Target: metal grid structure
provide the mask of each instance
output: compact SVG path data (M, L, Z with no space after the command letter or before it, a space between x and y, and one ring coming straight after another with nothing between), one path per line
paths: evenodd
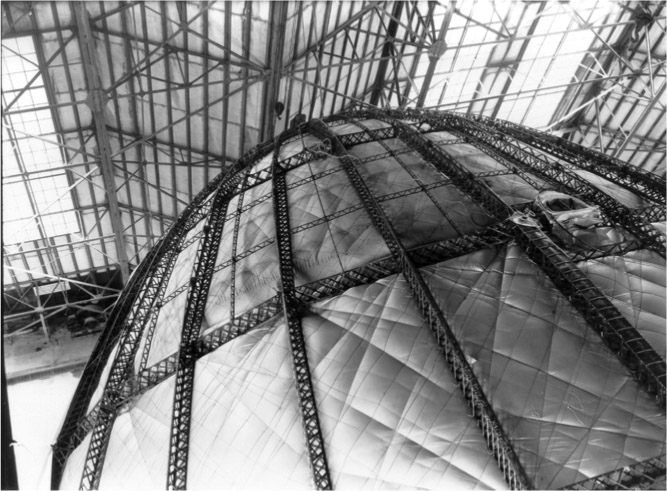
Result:
M571 159L585 147L605 153L588 169L608 177L609 162L628 162L628 166L616 179L646 182L642 197L664 196L665 156L665 11L663 2L451 2L386 1L332 2L84 2L4 2L2 6L3 112L3 296L5 320L16 320L26 328L42 323L68 306L85 307L93 301L111 302L150 249L204 186L251 148L301 121L330 116L344 109L370 106L454 110L472 118L487 117L542 130L571 142L558 158ZM38 286L50 285L55 292L48 297L35 292ZM530 129L520 140L530 144Z
M580 268L583 250L559 243L535 220L532 200L513 203L513 197L494 192L490 179L520 176L536 190L559 189L583 197L578 180L560 181L544 173L531 152L491 152L490 157L501 169L491 172L470 171L448 149L489 149L487 137L464 115L415 110L375 110L365 109L303 124L285 132L239 159L231 171L209 184L176 222L142 266L117 305L115 336L108 338L106 361L89 364L54 450L53 488L58 487L75 449L83 472L82 488L99 487L114 420L175 375L171 423L165 479L169 488L186 488L190 479L188 453L191 424L199 418L192 410L197 365L219 349L275 319L284 318L293 359L294 379L313 484L321 489L334 487L341 471L327 464L327 438L318 420L318 384L308 363L308 343L304 341L302 318L320 300L339 296L355 286L372 284L400 273L405 279L425 327L429 326L464 400L481 429L480 438L490 450L507 485L520 489L537 487L543 477L525 469L525 437L505 428L511 423L495 413L502 409L486 381L479 382L468 347L452 327L431 284L425 279L425 267L490 249L502 250L517 244L610 348L608 357L615 351L661 415L665 410L665 360L641 335L645 326L634 325L611 303L610 299ZM295 236L354 213L365 215L385 246L375 246L370 254L381 254L377 259L336 274L304 282ZM343 174L359 202L330 215L290 221L290 212L297 198L291 192L335 174ZM452 238L413 246L388 203L420 193L451 225ZM587 478L558 484L574 489L597 489L602 486L655 487L665 480L664 439L658 453ZM186 298L179 342L170 356L147 363L155 335L141 308L154 317L179 294ZM466 233L465 221L458 223L432 193L445 185L469 198L468 213L476 202L486 225ZM280 265L275 276L264 277L276 286L257 294L249 305L245 285L236 282L250 266L242 261L266 254ZM410 176L418 186L389 194L379 193L366 166L387 161ZM176 255L182 263L188 244L197 244L192 274L182 279L184 288L165 288L171 276L160 268L170 268ZM654 247L644 236L610 246L589 246L597 258L620 257L629 251ZM247 239L248 216L274 221L275 237ZM214 329L207 328L212 308L220 298L229 298L229 319ZM513 135L488 125L487 131L509 146L520 142ZM423 183L425 168L430 166L440 176L432 185ZM638 195L645 189L644 182L625 182L625 189ZM221 272L232 276L229 294L220 291ZM387 151L365 157L357 150L371 145ZM621 229L624 224L609 217L603 224ZM102 394L94 400L95 387L105 383ZM316 173L311 165L320 162L323 170ZM267 274L255 265L253 275ZM111 346L116 343L121 347L112 355ZM105 362L110 369L108 376L103 374ZM217 294L207 293L214 283ZM657 198L651 205L663 206ZM231 250L220 245L226 240Z
M494 399L484 391L420 269L491 248L501 250L515 239L615 353L664 413L666 363L617 304L577 268L580 264L649 250L665 258L665 230L654 224L665 221L665 2L610 2L362 1L348 2L2 2L3 211L3 321L13 323L15 336L40 324L48 338L47 319L71 307L86 309L95 302L107 306L109 328L101 335L54 448L52 487L58 487L73 452L86 447L84 470L75 485L98 488L117 415L170 380L174 379L167 487L186 487L193 384L198 361L281 316L287 322L312 481L318 489L331 487L335 477L316 400L317 392L302 320L311 305L398 274L406 279L421 316L432 330L505 481L510 487L528 488L536 485L494 409ZM566 251L533 225L508 220L516 212L529 217L534 205L524 201L509 204L489 186L494 178L522 179L536 189L556 189L601 207L606 226L626 230L628 240L603 246ZM291 238L355 213L368 215L388 254L311 281L295 281L294 271L301 267ZM291 190L336 174L335 168L293 182L288 173L331 157L338 158L361 201L333 213L292 227L288 213ZM400 238L387 207L394 201L423 193L437 207L456 236L408 246ZM664 454L569 484L573 490L662 485L665 471ZM247 310L238 294L246 260L273 248L281 252L274 259L280 270L275 292ZM217 258L221 236L231 230L231 251L237 251L245 214L263 203L273 205L275 235L222 259ZM355 168L393 158L417 184L385 195L372 194ZM232 279L230 316L210 331L203 328L209 283L228 268ZM490 221L480 230L461 229L434 196L454 186ZM151 354L169 306L182 301L186 313L178 327L179 350L159 356ZM447 145L471 145L502 165L497 169L472 174L445 153ZM175 289L169 284L179 253L196 250L197 275ZM441 173L439 180L422 185L404 159L417 151ZM308 133L320 142L285 157L279 152ZM350 157L355 146L377 142L375 154ZM635 197L632 204L618 200L614 185ZM275 186L276 194L250 199L263 186ZM452 138L433 144L428 135L444 131ZM353 124L355 131L338 133L337 127Z

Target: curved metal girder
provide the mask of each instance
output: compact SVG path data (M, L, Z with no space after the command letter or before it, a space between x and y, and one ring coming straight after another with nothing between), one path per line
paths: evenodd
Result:
M308 304L336 296L353 287L372 283L400 272L399 264L390 256L339 274L299 286L295 290L296 297L301 304ZM452 239L414 248L407 251L417 267L427 266L475 252L483 249L504 247L512 240L513 236L507 226L487 227L479 232L461 236ZM248 332L282 312L281 298L277 295L254 308L240 315L198 339L196 354L198 359L239 336ZM117 404L122 405L158 384L176 372L178 357L176 353L143 370L127 380L122 390L122 397ZM80 420L73 431L76 435L73 439L80 443L94 427L101 405L99 404L86 416Z
M191 281L184 315L176 374L175 389L170 436L167 483L167 489L186 489L192 401L196 360L196 345L204 315L215 264L217 257L231 191L227 192L220 188L214 199L208 221L204 227L203 234L195 260L195 266Z
M281 139L279 138L275 148L272 162L273 206L278 254L283 312L288 330L297 390L313 479L317 489L331 489L332 485L314 392L301 321L300 306L296 293L292 252L286 177L286 171L277 163Z
M469 116L468 118L499 130L523 142L550 153L582 169L586 170L611 181L645 198L662 204L666 203L666 190L664 180L649 172L570 141L545 133L506 121L493 119L482 116Z
M499 153L503 158L507 159L517 166L553 182L566 187L576 193L581 194L583 199L598 205L615 224L628 230L636 237L644 242L653 250L665 258L665 236L652 227L649 222L610 196L589 183L575 173L567 170L545 155L536 155L530 147L524 146L502 135L495 134L493 128L485 127L460 116L449 114L445 114L437 118L429 118L435 129L446 129L451 127L473 137L470 143L485 151L490 149Z

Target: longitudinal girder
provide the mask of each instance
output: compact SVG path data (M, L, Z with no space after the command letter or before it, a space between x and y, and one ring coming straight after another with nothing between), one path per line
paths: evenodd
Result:
M80 487L84 489L98 489L104 460L117 410L122 388L134 361L142 335L152 316L156 315L155 308L158 299L162 297L172 270L178 256L179 245L184 236L184 229L177 234L173 235L164 253L158 260L158 265L144 288L141 301L135 303L134 309L125 321L124 334L119 340L119 348L108 378L102 397L100 408L92 434L91 441L86 457L86 461Z

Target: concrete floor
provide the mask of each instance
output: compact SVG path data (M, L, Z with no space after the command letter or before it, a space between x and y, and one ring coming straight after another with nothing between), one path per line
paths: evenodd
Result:
M48 342L41 331L5 338L4 343L5 360L8 383L10 384L30 379L38 378L73 369L82 368L87 361L95 345L99 334L95 334L72 338L69 331L64 328L57 328Z

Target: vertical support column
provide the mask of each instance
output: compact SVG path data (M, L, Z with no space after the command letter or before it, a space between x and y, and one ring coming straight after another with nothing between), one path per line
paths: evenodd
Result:
M89 93L87 102L92 112L100 157L100 166L102 173L109 207L109 211L123 284L127 282L129 275L129 263L123 235L123 226L117 197L115 179L113 173L113 162L111 158L111 148L104 115L104 108L108 100L100 80L94 41L86 8L82 2L72 2L79 34L79 43L81 51L86 81Z
M300 307L295 288L289 216L289 207L287 197L286 172L278 162L278 154L282 138L279 138L275 147L272 164L273 198L273 205L282 289L282 296L283 311L288 331L298 394L313 480L317 489L332 489L332 484L329 472L324 444L307 356L301 321Z
M456 0L454 0L448 4L446 13L443 19L437 38L429 48L428 50L429 64L417 100L416 107L421 109L424 105L426 96L430 88L431 83L435 70L440 59L446 50L445 37L452 19L456 6Z
M394 40L398 27L398 19L400 19L404 2L400 0L396 0L393 7L392 16L385 34L385 40L382 51L381 58L373 88L370 101L370 105L377 106L380 100L380 96L383 92L389 58L393 49ZM397 95L400 99L400 90Z
M192 401L197 350L196 343L204 316L208 296L230 196L220 188L214 199L208 222L204 227L203 234L195 261L195 268L191 278L181 334L181 341L176 376L172 423L171 425L167 481L166 485L167 489L187 489L187 472Z
M374 226L383 238L392 255L400 265L400 269L407 282L424 318L434 332L439 346L444 353L460 386L474 411L474 415L479 421L488 445L494 452L499 466L507 482L512 488L527 489L533 487L518 458L510 441L485 395L450 327L424 279L400 241L386 215L359 173L338 137L321 122L313 122L308 125L310 132L319 138L331 140L334 154L338 156L351 184L360 198Z

